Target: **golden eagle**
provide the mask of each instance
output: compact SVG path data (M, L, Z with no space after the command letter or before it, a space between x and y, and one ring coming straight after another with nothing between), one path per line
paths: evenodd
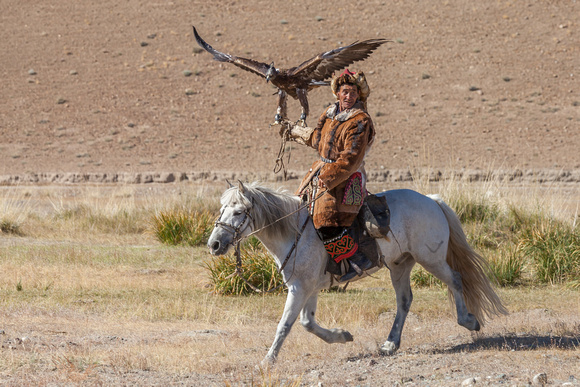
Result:
M217 51L200 37L195 27L193 27L194 36L198 44L204 49L213 55L214 59L218 61L231 63L243 69L254 73L265 78L266 82L270 82L278 88L278 105L275 123L279 123L281 119L286 119L286 104L287 94L300 101L302 112L300 119L303 125L309 113L309 107L307 97L307 92L319 86L330 85L327 79L331 77L335 71L342 69L357 61L364 60L381 45L390 41L385 39L371 39L353 43L347 46L341 47L319 54L297 66L287 69L276 69L273 62L269 65L265 63L228 54Z

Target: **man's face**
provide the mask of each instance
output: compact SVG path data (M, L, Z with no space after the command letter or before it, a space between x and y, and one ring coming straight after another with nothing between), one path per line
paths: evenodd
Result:
M345 84L340 87L338 95L340 110L344 110L349 109L355 104L359 97L358 87L349 84Z

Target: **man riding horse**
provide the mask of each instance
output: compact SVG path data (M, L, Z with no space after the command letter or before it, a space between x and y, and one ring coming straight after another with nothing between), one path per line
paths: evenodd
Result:
M321 159L315 161L299 187L298 193L311 201L310 210L314 225L331 259L327 268L330 273L343 274L339 282L348 281L371 267L376 259L376 245L372 239L364 233L356 232L353 226L367 193L366 188L366 175L364 167L364 158L374 141L375 131L373 123L366 109L366 103L370 90L363 72L354 73L347 69L343 73L332 80L331 88L337 102L328 107L320 117L315 128L311 128L293 124L287 121L283 123L281 134L292 140L316 149ZM348 260L348 273L345 265ZM362 249L363 245L371 247Z

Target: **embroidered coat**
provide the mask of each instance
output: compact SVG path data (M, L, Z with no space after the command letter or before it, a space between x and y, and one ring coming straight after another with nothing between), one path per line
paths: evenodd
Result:
M305 143L318 151L320 159L314 162L300 185L299 193L304 194L307 189L312 188L316 183L316 179L320 179L328 191L315 202L312 215L315 228L326 227L349 227L357 216L366 194L366 174L364 168L364 158L374 140L375 130L371 119L361 102L357 102L351 109L339 113L338 102L329 107L321 116L310 138ZM319 187L318 192L323 191Z

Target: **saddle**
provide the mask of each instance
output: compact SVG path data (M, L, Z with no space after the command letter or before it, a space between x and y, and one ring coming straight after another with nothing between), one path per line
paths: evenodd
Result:
M365 199L362 206L355 220L349 230L353 238L358 244L358 249L373 263L372 267L381 267L383 263L379 254L376 239L386 238L390 229L390 211L385 197L368 194ZM344 259L339 263L334 262L334 260L329 258L326 269L326 271L336 275L344 275L348 270L348 260Z
M377 196L373 194L367 195L359 212L357 218L359 222L363 225L368 234L374 238L387 238L390 227L390 212L385 196Z

